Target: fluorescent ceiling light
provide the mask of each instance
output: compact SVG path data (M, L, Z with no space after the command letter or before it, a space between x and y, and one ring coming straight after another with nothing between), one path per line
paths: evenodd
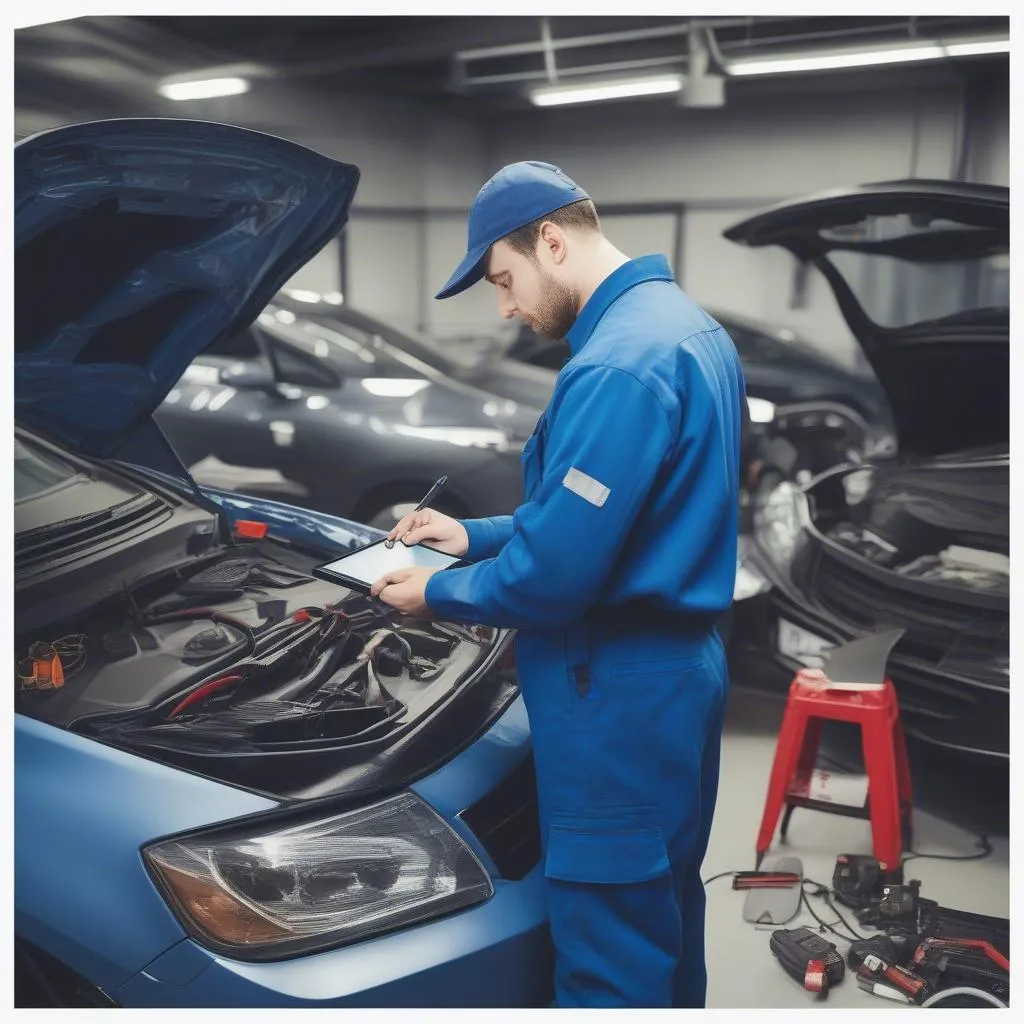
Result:
M319 293L314 291L299 289L286 289L286 294L295 301L311 304L319 304L323 298Z
M968 56L1010 52L1010 39L1000 39L998 40L984 41L949 44L945 48L950 56Z
M532 88L529 94L531 101L537 106L549 106L656 95L678 92L683 84L682 76L675 74L662 75L628 79L597 81L568 85L551 85Z
M249 91L251 83L245 78L231 76L192 81L165 82L159 85L158 90L165 98L176 101L185 101L215 98L242 94Z
M925 44L906 47L854 51L824 52L816 54L729 62L726 69L731 76L744 76L838 69L965 56L969 56L1009 52L1009 39L998 39Z

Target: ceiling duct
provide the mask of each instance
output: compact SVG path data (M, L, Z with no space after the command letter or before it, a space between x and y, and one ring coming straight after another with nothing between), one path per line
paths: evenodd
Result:
M725 105L725 76L712 70L714 43L713 31L699 24L694 24L688 35L689 52L688 73L679 95L679 106L691 108L717 108Z

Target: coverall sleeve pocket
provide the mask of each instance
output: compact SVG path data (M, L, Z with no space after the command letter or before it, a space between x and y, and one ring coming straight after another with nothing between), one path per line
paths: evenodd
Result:
M575 826L553 824L550 829L545 871L546 877L562 881L581 883L625 884L643 882L665 875L671 870L662 830L657 826L629 826L621 829L605 828L597 825Z

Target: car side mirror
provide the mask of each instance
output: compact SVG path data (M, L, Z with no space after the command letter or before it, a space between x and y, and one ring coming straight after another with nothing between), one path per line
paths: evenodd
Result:
M220 383L238 390L257 391L271 391L275 389L276 385L273 373L266 365L252 362L235 364L221 370L219 376Z

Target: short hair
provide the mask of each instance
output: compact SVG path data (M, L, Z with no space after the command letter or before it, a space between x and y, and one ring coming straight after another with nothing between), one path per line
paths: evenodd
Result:
M564 206L513 231L501 239L518 252L536 261L536 247L542 225L548 221L566 230L574 230L584 233L601 232L600 223L595 204L588 198Z

